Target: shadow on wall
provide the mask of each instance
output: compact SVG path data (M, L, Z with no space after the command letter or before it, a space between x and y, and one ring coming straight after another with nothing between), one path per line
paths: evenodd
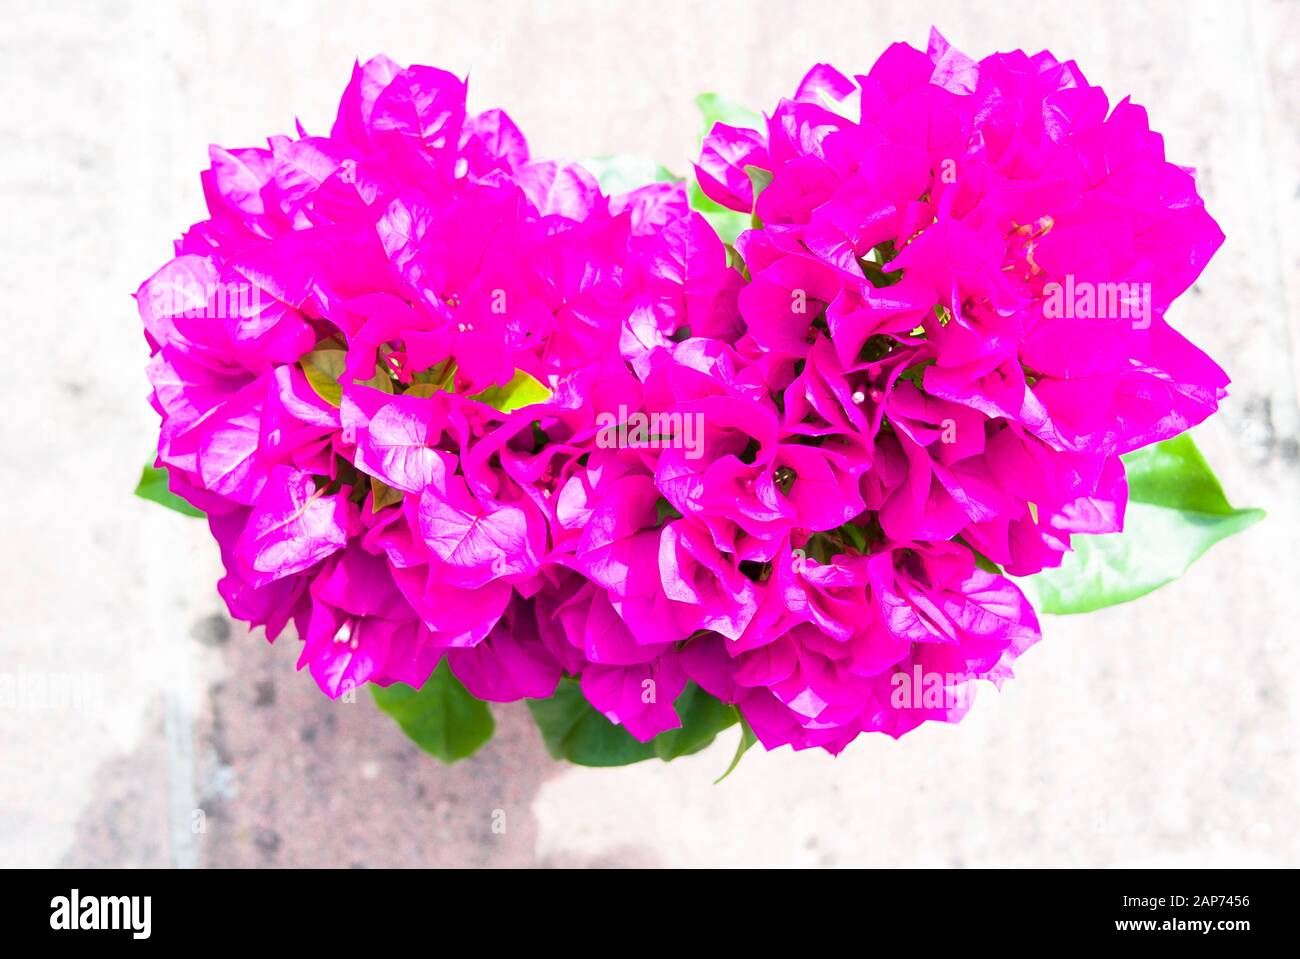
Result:
M201 623L193 638L217 649L226 678L208 683L193 733L196 810L180 810L172 800L166 722L161 702L152 710L145 739L134 752L103 763L94 777L93 800L78 821L74 846L62 859L62 866L125 867L176 865L191 855L200 865L218 867L317 867L654 866L657 858L651 851L631 847L589 862L539 860L536 854L537 824L530 806L542 784L566 768L549 757L523 703L495 705L496 735L476 756L448 767L421 752L362 690L353 703L329 701L307 675L293 671L300 644L288 634L272 645L241 627L223 630ZM176 848L193 835L193 851Z

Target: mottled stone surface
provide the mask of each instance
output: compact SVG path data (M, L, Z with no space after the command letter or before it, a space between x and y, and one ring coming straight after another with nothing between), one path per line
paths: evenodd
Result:
M973 865L1298 864L1299 719L1297 370L1300 363L1300 3L1027 3L694 2L140 3L3 2L0 53L3 81L0 258L5 344L1 521L4 541L0 670L37 696L0 709L0 865L642 865L769 864ZM301 118L310 131L327 127L353 57L383 50L398 59L471 70L475 103L508 107L541 156L643 152L685 170L697 130L690 100L710 88L759 107L775 103L817 59L862 71L895 38L923 45L931 22L972 55L1021 46L1076 57L1092 81L1146 104L1175 161L1194 165L1229 241L1171 318L1233 374L1234 397L1197 436L1237 503L1269 508L1270 520L1211 552L1182 582L1137 603L1081 619L1052 620L1004 693L986 695L962 726L860 741L841 757L752 753L726 784L710 785L729 759L733 737L688 760L605 771L567 768L550 761L522 706L498 708L498 737L477 757L448 769L422 757L368 700L330 704L294 669L295 640L272 647L226 619L214 588L220 565L203 526L130 497L156 427L141 368L147 355L128 293L168 256L170 238L201 214L198 178L208 142L253 143Z

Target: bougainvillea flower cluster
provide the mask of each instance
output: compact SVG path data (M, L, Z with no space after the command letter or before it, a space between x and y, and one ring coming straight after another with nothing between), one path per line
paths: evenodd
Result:
M603 664L654 661L673 641L666 636L633 655L597 624L630 597L619 594L616 550L574 521L573 477L601 476L599 463L586 466L598 414L641 392L635 369L681 324L732 323L740 274L728 269L723 245L688 208L681 185L656 183L611 199L582 166L531 160L525 138L504 112L466 113L466 84L451 73L377 58L357 66L329 136L272 137L265 148L211 150L211 166L202 176L210 214L176 244L176 255L136 295L153 355L148 370L162 424L158 453L174 492L207 513L228 573L218 586L233 615L277 634L292 620L304 642L302 662L331 697L368 682L422 684L443 657L472 693L489 701L549 696L562 673L590 672L593 689L601 685ZM538 623L537 607L563 611Z
M422 685L441 662L480 700L546 699L568 675L595 709L643 742L682 723L674 705L690 681L737 709L765 746L842 748L865 730L900 735L928 719L960 719L976 679L1000 682L1039 633L1034 611L1010 578L1059 564L1072 535L1120 529L1127 495L1121 454L1179 433L1211 414L1226 391L1223 372L1164 321L1169 304L1190 285L1223 239L1186 170L1168 163L1139 106L1109 103L1070 63L1015 52L972 61L934 35L926 53L898 43L856 79L818 65L757 130L717 124L704 142L697 181L712 201L754 218L732 246L689 203L681 182L659 182L609 197L583 165L531 159L524 135L502 111L466 112L466 84L451 73L377 58L356 67L328 136L272 136L266 148L213 149L202 181L210 215L176 243L176 257L139 289L155 408L163 416L157 456L174 492L207 514L227 571L218 588L233 615L277 635L292 621L303 644L301 663L330 697L367 683ZM900 679L942 675L944 696L899 699Z
M775 563L770 620L737 641L711 640L692 655L709 663L708 688L739 701L763 742L817 743L835 751L862 730L904 731L926 718L956 719L964 700L935 710L890 708L891 685L899 672L1001 680L1013 659L1039 636L1034 612L1008 578L980 567L1027 575L1059 564L1074 535L1118 531L1128 495L1120 455L1180 433L1215 411L1228 382L1218 366L1165 322L1166 309L1195 279L1224 238L1197 194L1192 172L1169 163L1143 109L1125 100L1115 106L1069 62L1018 52L973 61L934 32L926 52L895 43L865 75L851 79L826 64L815 67L758 130L717 124L705 141L697 172L704 194L725 207L754 214L756 226L737 241L751 278L738 299L747 335L736 346L762 378L771 429L757 459L772 480L787 466L797 513L788 543L824 561L799 579ZM803 509L797 491L812 461L818 486Z

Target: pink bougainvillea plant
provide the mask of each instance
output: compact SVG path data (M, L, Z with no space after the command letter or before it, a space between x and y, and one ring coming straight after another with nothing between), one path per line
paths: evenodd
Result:
M864 731L900 736L927 720L958 721L982 679L999 685L1040 634L1038 614L1080 612L1138 597L1175 577L1208 547L1262 515L1232 508L1185 432L1217 410L1229 378L1169 322L1174 302L1196 279L1223 240L1187 169L1170 163L1142 108L1090 86L1074 63L1018 52L972 60L932 32L927 51L895 43L861 76L818 65L763 117L705 95L706 135L689 185L651 163L623 156L579 163L532 159L524 135L502 111L467 112L465 82L446 71L375 58L355 68L329 135L273 136L264 148L212 149L202 183L210 216L176 242L174 258L139 288L154 406L162 418L156 459L137 492L207 518L227 571L218 588L232 615L277 637L291 622L303 646L299 663L331 698L365 684L418 744L447 761L472 754L493 732L488 702L527 700L552 755L597 766L698 752L729 724L742 727L738 756L753 743L839 752Z

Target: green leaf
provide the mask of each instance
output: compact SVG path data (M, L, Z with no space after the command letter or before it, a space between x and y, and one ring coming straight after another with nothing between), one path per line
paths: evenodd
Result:
M850 545L861 553L866 554L869 550L866 529L850 521L837 528L834 532L840 535L841 539L846 540Z
M392 378L385 372L381 368L377 367L376 372L371 378L363 381L357 381L358 385L364 385L381 391L389 394L393 394L394 390Z
M752 211L741 213L726 208L707 197L693 178L688 187L688 201L691 209L701 213L727 246L734 246L738 235L753 226ZM705 93L697 96L696 101L702 116L701 137L706 137L711 131L715 123L721 122L731 126L764 130L766 124L760 115L716 93Z
M589 158L581 161L581 165L596 177L603 193L609 196L619 195L649 184L659 182L680 182L680 178L652 158L633 153Z
M757 741L757 737L747 722L740 716L741 736L731 762L728 767L720 777L714 781L714 785L721 783L736 769L744 755Z
M490 388L472 396L471 399L485 403L502 412L508 413L535 404L545 402L551 398L553 392L529 374L521 370L517 370L511 380L504 386Z
M976 566L980 569L996 575L1004 575L1003 569L998 565L978 551L971 548L967 545L973 555Z
M345 371L347 353L341 349L326 348L314 350L304 355L300 360L300 364L312 389L326 402L337 408L341 403L341 386L339 380Z
M697 181L692 180L688 187L688 202L691 209L701 214L709 223L724 243L730 247L734 245L739 235L753 226L751 214L734 211L722 206L705 195Z
M453 389L457 368L455 362L449 359L429 369L413 373L413 385L406 391L408 395L418 388L424 389L432 387L432 391L420 395L428 395L439 390L449 390Z
M165 470L146 465L143 469L140 481L134 491L135 495L191 517L205 517L204 513L170 491L168 483L168 474Z
M744 170L750 181L754 200L754 207L750 217L752 229L762 229L762 223L756 211L758 199L762 192L771 182L773 178L773 172L753 165L745 165Z
M680 728L664 732L648 743L641 743L621 726L614 724L588 703L575 679L563 678L551 699L527 701L550 756L585 766L604 767L625 765L656 758L666 761L701 751L711 743L720 731L736 723L739 715L735 708L721 703L691 681L673 704L683 724Z
M404 495L401 491L394 488L371 476L369 482L373 497L373 509L377 511L388 506L402 503Z
M1161 505L1174 509L1217 515L1229 515L1236 512L1227 499L1220 484L1189 434L1185 433L1172 439L1138 450L1123 457L1131 501Z
M337 408L341 403L342 381L345 371L347 354L344 349L329 346L316 349L301 358L300 365L313 391L325 401ZM357 383L391 394L394 392L392 379L381 364L377 364L374 376Z
M693 682L689 682L673 705L682 721L680 728L663 732L652 741L656 755L662 760L669 761L680 756L693 754L707 747L722 730L736 723L740 717L737 710L708 694Z
M528 699L528 705L550 755L556 759L567 760L583 766L605 767L626 765L652 758L655 754L653 743L641 743L621 726L612 724L587 702L576 679L562 678L552 698L544 700Z
M1129 480L1129 499L1122 533L1073 537L1074 552L1067 553L1061 567L1018 580L1039 612L1062 614L1086 612L1136 599L1179 577L1215 543L1253 525L1266 515L1259 509L1234 509L1189 435L1185 434L1123 456Z
M763 191L773 181L773 171L752 165L745 165L744 170L750 181L753 189L753 193L756 201Z
M405 734L424 750L448 764L470 756L492 737L494 729L494 720L487 704L470 695L452 673L444 659L419 691L399 682L385 688L370 685L377 705L396 720Z
M696 97L696 103L702 115L701 137L707 136L711 131L715 123L721 122L730 126L755 129L762 131L767 128L761 115L721 95L714 93L702 93Z
M657 520L656 525L661 526L668 522L674 521L682 518L682 514L664 497L660 497L656 503Z

